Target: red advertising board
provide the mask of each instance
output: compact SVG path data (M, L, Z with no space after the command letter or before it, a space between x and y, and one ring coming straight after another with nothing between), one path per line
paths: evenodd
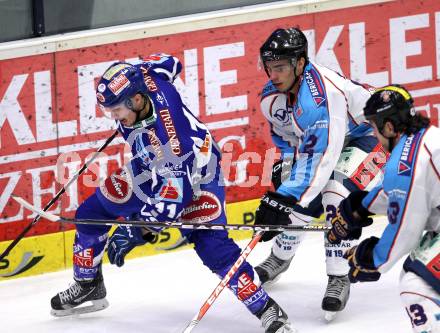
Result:
M267 78L258 63L259 46L275 28L297 26L304 30L309 40L309 52L312 59L339 71L355 80L377 86L393 83L402 83L413 93L417 109L428 114L437 125L440 102L440 4L437 0L415 1L406 0L330 11L157 37L0 61L0 241L13 239L32 218L31 212L22 210L10 197L11 193L22 196L38 206L44 206L90 155L112 132L112 121L104 117L96 106L94 90L98 77L112 61L123 60L131 61L159 52L173 54L181 60L184 66L183 72L176 84L189 108L207 124L224 151L223 159L226 181L228 202L235 202L259 197L268 187L267 175L274 158L267 125L259 109L259 94ZM90 171L80 178L54 208L55 212L69 216L105 174L115 169L123 163L125 155L121 143L109 147ZM61 230L59 225L41 222L31 231L30 235L49 233ZM260 177L264 169L266 177Z

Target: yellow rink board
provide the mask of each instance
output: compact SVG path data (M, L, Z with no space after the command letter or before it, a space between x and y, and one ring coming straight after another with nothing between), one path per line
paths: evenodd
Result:
M0 262L0 281L15 278L41 274L65 269L72 266L72 246L74 238L74 230L69 231L24 238L18 244L6 258ZM164 229L156 238L153 243L133 249L127 257L127 259L144 256L153 255L179 249L186 249L190 247L189 245L183 246L178 246L181 235L178 229ZM228 223L235 224L248 224L253 223L254 213L259 203L259 199L227 204L227 213ZM231 231L230 236L236 240L240 240L251 237L252 231ZM6 248L10 241L0 242L0 253ZM108 262L107 256L104 256L104 262Z

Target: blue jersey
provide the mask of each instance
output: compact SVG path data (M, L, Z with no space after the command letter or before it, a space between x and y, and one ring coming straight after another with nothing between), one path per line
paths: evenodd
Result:
M106 209L118 216L130 216L139 212L145 220L166 221L175 220L185 213L184 208L191 210L187 206L200 192L210 185L215 193L214 198L207 199L217 210L213 216L221 213L224 197L223 190L218 190L218 184L221 174L219 165L220 153L207 127L196 118L184 105L178 92L172 83L182 67L177 59L167 55L155 55L146 62L136 65L143 72L145 85L143 93L148 98L153 111L153 117L140 121L132 127L127 127L118 122L118 129L131 148L132 158L125 168L108 179L97 192L98 198Z
M295 197L302 206L306 206L321 192L333 173L344 145L350 140L372 135L372 129L363 116L363 107L371 94L369 90L329 69L311 62L305 67L299 86L298 96L292 101L290 94L278 92L271 82L266 85L263 91L261 104L263 113L271 124L272 138L275 144L284 154L296 152L296 162L292 169L290 180L284 182L276 191L284 195Z
M143 63L136 65L143 75L142 94L149 99L151 115L129 127L118 124L118 129L130 147L133 156L125 167L108 177L96 192L80 205L76 213L77 218L87 218L110 219L120 217L128 217L142 219L146 221L172 221L178 219L184 222L202 223L207 222L221 224L226 224L224 187L220 164L220 152L209 131L186 107L172 83L182 67L176 58L160 54L151 56ZM194 248L203 263L219 276L224 277L240 255L240 249L228 236L227 231L195 230L181 231L189 242L194 243ZM74 274L76 279L88 279L96 277L107 241L108 226L96 226L84 225L77 227L74 249ZM259 313L266 305L269 298L266 292L254 282L254 272L249 263L243 262L227 284L252 313Z

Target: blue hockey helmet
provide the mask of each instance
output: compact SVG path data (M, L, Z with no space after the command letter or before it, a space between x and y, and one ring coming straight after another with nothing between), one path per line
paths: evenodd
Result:
M146 94L146 90L142 72L139 68L128 63L120 62L114 62L103 74L98 84L96 92L96 97L99 105L106 107L111 107L124 102L128 108L132 109L130 98L139 93Z

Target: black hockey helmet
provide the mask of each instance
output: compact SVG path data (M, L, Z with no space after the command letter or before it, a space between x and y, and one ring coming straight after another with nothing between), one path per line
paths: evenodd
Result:
M303 32L297 28L290 28L288 29L278 29L273 32L260 48L260 56L264 66L266 61L269 61L285 59L292 59L292 63L296 62L300 57L304 57L307 63L308 57L308 42Z
M375 123L380 133L382 133L383 128L386 121L391 121L396 129L396 131L402 132L408 125L411 118L415 116L415 110L413 104L413 100L409 92L404 87L394 84L377 89L368 100L364 109L364 114L366 119Z

